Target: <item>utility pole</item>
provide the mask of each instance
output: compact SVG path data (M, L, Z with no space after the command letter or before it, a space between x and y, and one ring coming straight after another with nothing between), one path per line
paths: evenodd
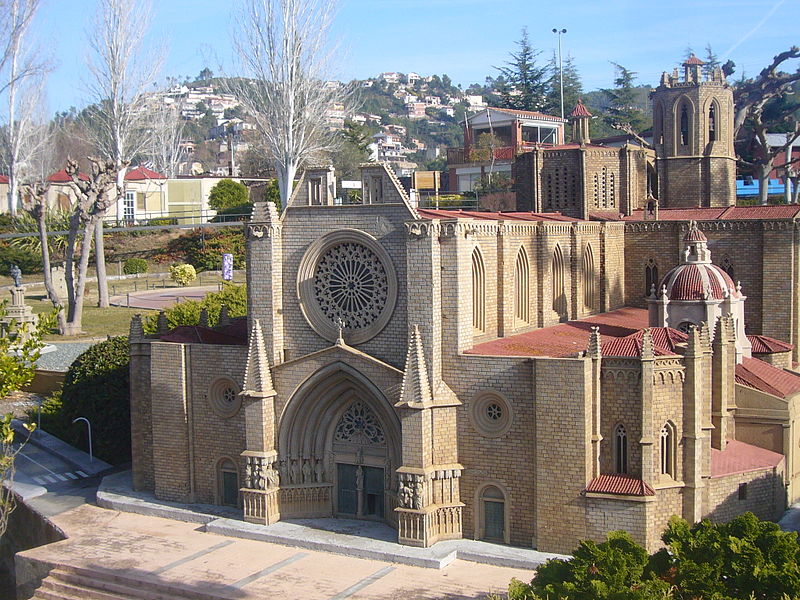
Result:
M562 47L561 44L561 36L567 32L566 28L558 29L555 28L551 31L558 36L558 56L559 66L560 88L560 98L561 118L564 119L564 102L563 79Z

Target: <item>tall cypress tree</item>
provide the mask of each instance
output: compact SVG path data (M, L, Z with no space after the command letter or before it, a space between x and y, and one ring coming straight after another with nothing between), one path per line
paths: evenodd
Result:
M511 60L501 67L496 67L508 85L499 90L499 106L520 110L539 111L543 110L546 103L547 81L547 68L543 66L537 66L536 59L542 52L532 49L528 37L527 28L522 28L522 38L517 43L519 51L511 54Z

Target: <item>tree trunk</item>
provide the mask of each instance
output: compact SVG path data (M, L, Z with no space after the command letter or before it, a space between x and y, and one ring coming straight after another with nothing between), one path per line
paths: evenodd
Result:
M772 169L772 161L770 161L766 164L759 164L757 167L757 175L759 183L759 199L761 205L768 205L769 185L769 175Z
M280 166L276 168L277 179L279 187L279 191L283 210L285 210L288 204L293 188L293 183L295 175L297 171L297 167L296 163L292 161L284 167Z
M48 239L46 225L46 214L43 209L37 217L38 224L39 236L42 249L42 257L44 276L44 283L50 301L57 310L58 328L61 335L65 334L67 327L62 302L53 284L52 278Z
M75 301L74 306L70 306L70 310L71 316L67 325L67 335L78 335L81 333L82 317L86 282L88 271L89 260L96 223L96 217L92 217L85 223L83 234L83 239L81 245L81 255L78 270L78 277L74 292Z
M108 287L105 258L103 231L104 226L102 216L97 219L95 227L95 256L98 291L98 305L101 309L110 307L109 300Z

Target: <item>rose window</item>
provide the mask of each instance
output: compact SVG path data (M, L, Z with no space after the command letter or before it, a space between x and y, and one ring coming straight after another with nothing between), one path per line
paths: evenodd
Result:
M386 306L389 293L389 281L386 270L380 259L372 250L357 242L344 242L331 247L319 258L314 275L314 297L323 314L334 325L340 324L348 330L356 330L368 327L378 319Z
M336 427L335 436L336 441L348 442L362 445L381 444L385 441L384 432L375 414L363 402L354 402L344 414Z

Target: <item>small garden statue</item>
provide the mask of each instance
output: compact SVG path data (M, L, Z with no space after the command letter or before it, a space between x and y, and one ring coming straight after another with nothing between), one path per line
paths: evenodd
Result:
M20 268L15 264L11 264L9 273L12 278L14 282L14 286L18 288L22 286L21 276L22 274Z

